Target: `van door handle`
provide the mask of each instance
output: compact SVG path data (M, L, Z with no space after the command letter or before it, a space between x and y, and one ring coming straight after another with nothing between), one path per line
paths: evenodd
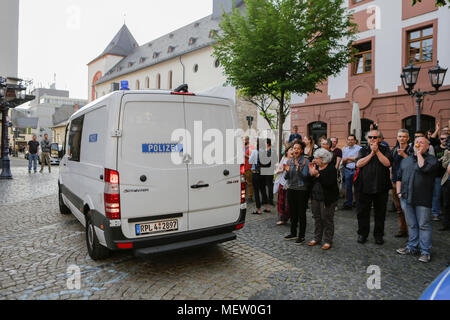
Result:
M194 184L196 185L192 185L191 188L193 189L197 189L202 188L209 187L209 184Z

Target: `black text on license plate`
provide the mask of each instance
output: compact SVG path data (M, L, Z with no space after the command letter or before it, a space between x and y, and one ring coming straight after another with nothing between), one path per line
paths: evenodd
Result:
M171 220L156 221L154 222L141 224L137 224L135 225L136 235L141 235L155 233L171 231L175 231L178 230L178 219L173 219Z

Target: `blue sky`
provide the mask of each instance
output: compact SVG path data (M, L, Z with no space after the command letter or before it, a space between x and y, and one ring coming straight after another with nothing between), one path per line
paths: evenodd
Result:
M33 79L35 88L41 86L48 87L53 81L56 73L56 88L70 91L70 97L87 99L88 92L87 83L87 64L102 52L122 26L125 20L128 27L140 45L208 15L212 13L212 0L166 0L162 1L150 0L20 0L19 27L19 77L26 79Z

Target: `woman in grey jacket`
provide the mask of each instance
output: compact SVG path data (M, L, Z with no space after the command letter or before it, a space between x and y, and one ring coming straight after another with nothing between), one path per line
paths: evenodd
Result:
M296 244L299 245L305 243L306 219L306 211L308 199L309 173L309 160L303 155L304 147L304 142L294 144L293 149L294 157L286 164L284 166L288 201L291 217L291 233L285 237L285 240L291 240L296 239ZM299 225L299 231L297 236L297 225Z

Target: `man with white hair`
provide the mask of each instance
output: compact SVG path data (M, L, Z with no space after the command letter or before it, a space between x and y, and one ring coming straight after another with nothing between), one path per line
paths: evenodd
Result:
M418 254L420 245L420 256L419 261L426 263L431 260L431 250L432 246L431 239L431 228L430 221L435 173L438 167L438 163L436 157L428 153L430 145L429 141L424 137L419 137L415 139L414 148L414 154L412 154L401 162L396 185L396 190L401 202L402 207L404 211L408 227L409 239L406 247L397 250L397 253L403 255Z

